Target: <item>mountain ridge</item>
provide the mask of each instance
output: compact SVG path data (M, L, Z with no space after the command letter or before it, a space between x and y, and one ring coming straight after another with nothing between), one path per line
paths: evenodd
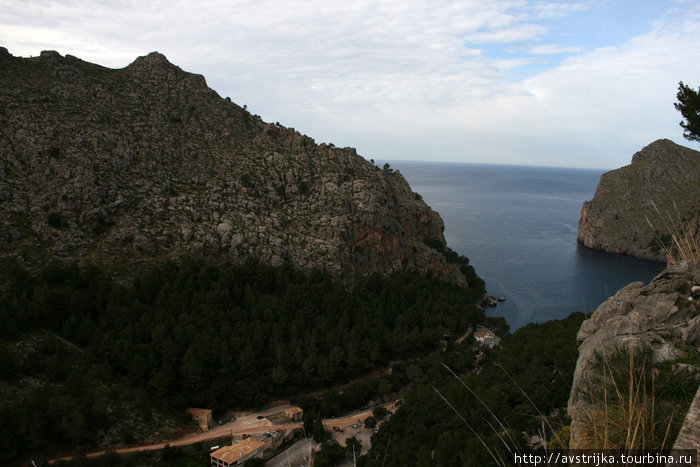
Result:
M238 261L253 257L275 266L287 262L306 270L318 269L348 284L374 271L384 274L408 268L466 286L465 275L434 243L445 244L443 220L414 193L401 174L387 167L380 169L358 155L354 149L319 143L291 128L268 123L210 89L202 75L187 73L156 51L138 59L122 69L110 69L50 50L32 58L13 57L5 48L0 48L0 197L0 257L36 265L58 258L111 265L117 271L140 269L151 262L186 255Z

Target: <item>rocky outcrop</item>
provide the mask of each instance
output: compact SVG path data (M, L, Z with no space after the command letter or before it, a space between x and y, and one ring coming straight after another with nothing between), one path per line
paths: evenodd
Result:
M570 448L588 448L586 431L590 423L590 414L595 412L602 401L591 396L592 388L601 382L601 367L598 360L601 356L610 357L619 349L632 349L638 356L643 349L650 349L653 363L656 367L667 361L674 372L688 374L696 378L700 375L700 364L693 363L692 355L700 346L700 266L683 262L670 266L647 285L637 282L628 285L598 307L591 317L583 323L578 333L579 353L568 408L569 413L572 418ZM693 432L700 438L700 427L695 427Z
M697 450L700 446L700 386L687 413L680 431L673 446L673 449L678 450L692 449Z
M141 57L123 69L109 69L54 52L43 52L39 58L19 58L0 48L0 256L37 264L57 257L113 265L115 271L137 269L150 262L182 255L201 255L209 258L239 261L252 256L275 266L287 261L305 270L318 269L349 283L370 272L388 273L400 269L416 269L466 286L465 277L444 255L424 242L427 237L444 243L442 219L412 191L400 173L387 168L382 170L358 155L354 149L318 143L290 128L268 123L208 88L202 76L185 72L157 52Z
M700 152L676 144L669 140L658 140L635 154L630 165L603 174L593 199L583 203L578 232L578 241L590 248L615 253L622 253L645 259L666 262L666 257L656 240L660 240L669 247L670 236L665 224L681 224L668 227L698 229L700 212ZM647 217L654 227L650 227ZM654 207L655 203L660 215Z

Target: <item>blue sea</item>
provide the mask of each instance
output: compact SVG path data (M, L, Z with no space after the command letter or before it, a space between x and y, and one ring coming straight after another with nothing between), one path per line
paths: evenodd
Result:
M562 318L576 311L589 312L622 287L633 281L649 282L665 265L621 255L608 254L588 249L577 243L578 220L583 202L592 198L603 170L453 163L390 161L391 167L401 172L416 193L420 193L427 204L442 215L445 225L445 237L450 248L469 258L479 276L485 280L488 292L495 296L504 296L506 301L489 310L489 315L506 317L512 331L529 323Z

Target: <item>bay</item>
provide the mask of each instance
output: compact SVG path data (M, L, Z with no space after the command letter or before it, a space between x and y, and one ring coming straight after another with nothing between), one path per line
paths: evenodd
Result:
M449 247L468 258L479 276L485 280L488 293L506 297L506 301L489 310L489 315L506 317L512 331L529 323L562 318L576 311L589 312L625 285L635 281L649 282L665 265L628 256L603 253L585 248L577 242L578 221L583 201L592 198L603 170L479 164L390 161L391 167L400 171L415 192L420 193L427 204L442 215L445 225L445 237Z

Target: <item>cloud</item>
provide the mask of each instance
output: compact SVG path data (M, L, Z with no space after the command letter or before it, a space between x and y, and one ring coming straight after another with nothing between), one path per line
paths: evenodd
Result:
M584 47L574 46L568 46L570 47L555 45L557 44L541 44L539 45L532 46L527 49L527 53L535 55L548 55L567 54L576 53L582 51Z
M697 2L669 4L669 10L640 36L597 50L552 31L563 20L606 12L608 3L596 1L461 0L438 2L423 0L390 1L214 0L197 3L186 1L97 1L5 0L0 3L0 43L16 55L37 55L41 49L54 49L111 67L124 67L138 56L157 49L185 70L203 74L211 87L266 119L293 126L319 140L354 146L368 158L437 158L565 165L613 166L654 137L673 135L679 118L672 107L678 80L689 82L700 73L696 47L700 25ZM588 154L599 154L599 160L583 159Z
M514 160L540 164L615 167L628 164L632 154L657 138L666 137L680 141L679 116L672 106L680 79L700 76L700 49L686 46L700 41L700 29L692 14L683 18L657 24L656 29L615 47L606 47L565 59L559 66L510 87L502 94L487 100L476 108L461 108L461 122L477 131L469 131L471 140L477 140L481 158L491 154L511 155ZM474 111L482 116L481 121L474 121Z

